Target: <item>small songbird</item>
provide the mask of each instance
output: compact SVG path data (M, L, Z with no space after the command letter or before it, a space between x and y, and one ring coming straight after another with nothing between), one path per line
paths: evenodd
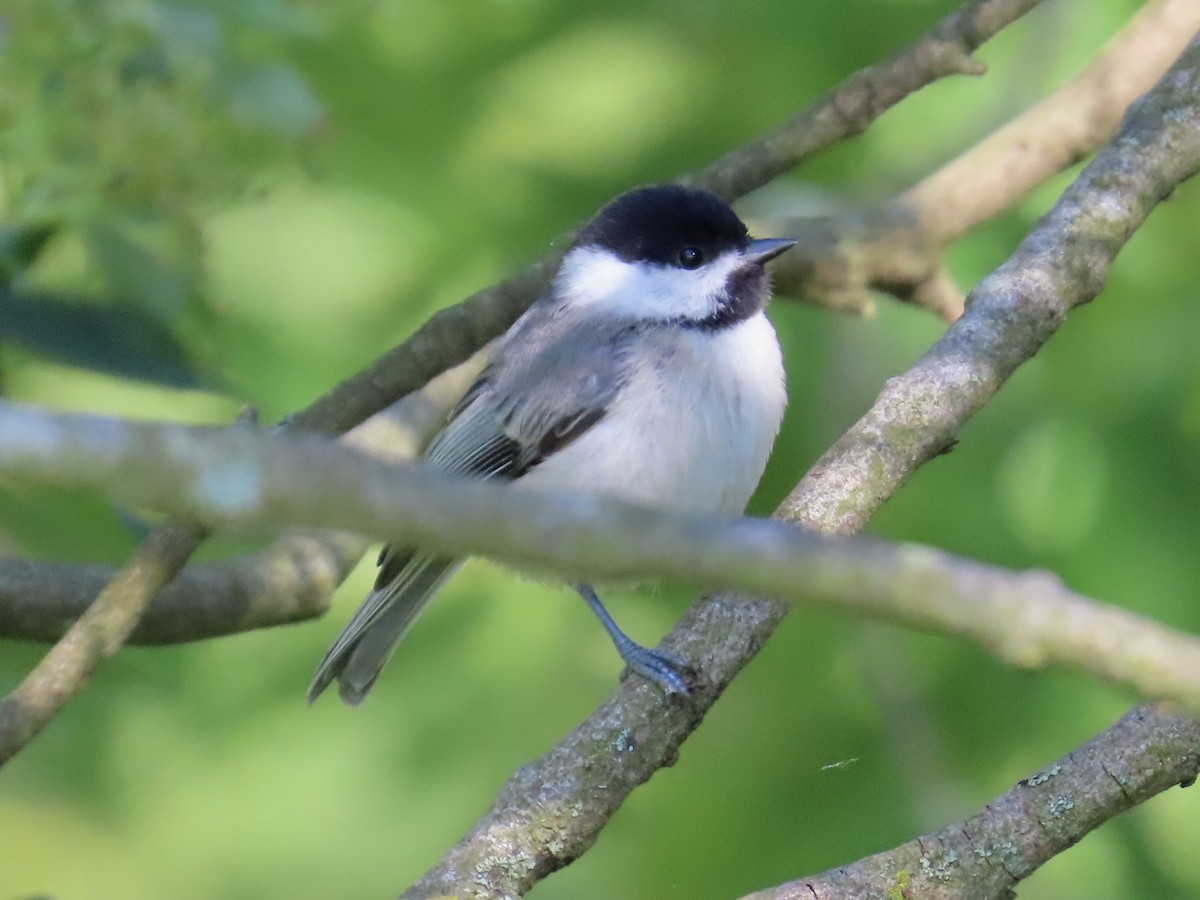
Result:
M510 480L543 490L607 495L665 510L741 514L764 470L786 405L783 364L776 335L764 312L771 293L764 264L795 244L789 239L753 240L732 207L710 193L672 184L633 189L606 205L577 235L548 289L497 343L488 364L425 452L424 462L435 469L477 478ZM376 585L318 667L308 693L310 703L336 678L342 700L354 706L363 700L402 637L460 560L390 545L381 554ZM688 695L690 671L678 658L636 643L618 627L589 584L576 584L575 589L600 620L628 667L673 694Z

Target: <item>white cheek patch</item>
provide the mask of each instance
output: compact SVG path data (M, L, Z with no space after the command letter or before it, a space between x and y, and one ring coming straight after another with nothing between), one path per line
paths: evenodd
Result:
M563 260L556 278L556 290L559 295L573 304L582 307L604 302L608 297L624 293L629 280L635 276L634 266L624 262L610 253L605 253L589 248L575 248L568 253Z
M707 318L717 311L731 274L743 261L738 253L727 253L695 270L644 262L625 262L608 251L579 246L568 253L561 266L556 283L558 294L578 308L601 307L614 314L636 318L661 319L680 317L695 319Z

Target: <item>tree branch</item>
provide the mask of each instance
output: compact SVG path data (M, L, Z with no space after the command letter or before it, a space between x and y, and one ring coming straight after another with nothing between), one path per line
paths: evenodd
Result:
M1005 900L1014 896L1013 887L1047 861L1072 846L1104 822L1174 786L1190 786L1200 772L1200 724L1193 716L1177 713L1164 704L1148 704L1133 709L1108 730L1017 785L968 818L896 848L814 876L749 895L742 900L884 900L895 897L918 897L933 900Z
M167 644L198 640L314 618L326 612L333 591L359 562L369 543L356 535L312 532L285 534L264 550L228 563L188 566L158 594L127 639L131 644ZM57 642L115 576L113 567L0 559L0 638Z
M103 589L88 609L15 690L0 701L0 765L6 762L45 727L65 702L88 683L97 663L118 651L144 610L144 599L154 595L170 580L204 538L205 533L200 526L180 521L158 528L138 549L125 569Z
M853 533L921 464L951 448L962 425L991 399L1006 379L1045 344L1072 309L1098 296L1115 255L1154 207L1200 167L1200 51L1194 38L1180 59L1152 91L1130 107L1120 133L1093 160L1007 260L972 292L964 316L907 372L889 381L869 412L822 457L783 505L784 517L825 533Z
M744 196L839 141L863 132L874 120L911 93L938 79L956 74L983 74L984 65L970 58L972 52L1013 21L1038 5L1041 0L969 0L925 35L884 62L857 71L798 116L773 131L729 153L700 170L680 177L679 182L705 188L730 201ZM552 253L505 281L481 291L459 304L437 313L405 342L292 417L288 424L302 430L339 433L424 383L439 372L462 361L488 341L502 334L542 291L559 263L560 253ZM552 243L565 247L573 235L567 234Z
M314 543L314 535L305 535L300 543L315 555L310 561L295 556L299 546L289 540L265 553L229 565L205 567L166 589L167 599L149 608L150 622L131 633L132 643L190 640L319 615L327 605L327 566L344 572L354 565L344 535L326 545ZM757 162L755 152L743 147L689 178L697 184L737 181L751 187L769 168L789 159L794 166L842 137L861 131L884 110L880 96L892 103L901 98L890 84L880 93L889 73L900 75L908 92L965 66L954 61L991 35L977 29L977 20L995 30L1033 4L1003 5L974 3L953 14L924 40L887 63L854 74L840 87L791 122L751 146L786 147L768 150L772 162ZM352 425L367 411L379 407L505 329L543 287L559 258L553 254L515 276L439 313L408 340L289 419L290 427L327 434ZM114 568L0 559L0 635L45 640L59 637L117 572ZM282 565L314 573L315 583L284 576ZM928 49L947 39L958 42L956 51Z
M730 201L743 195L796 166L798 162L838 140L861 133L886 110L905 97L940 78L955 74L983 75L987 67L970 55L1001 29L1037 5L1039 0L987 0L966 3L938 23L931 31L884 62L860 70L811 109L761 139L735 151L700 172L682 180L707 189Z
M1067 591L1049 572L1015 574L928 548L858 539L822 539L782 522L667 513L598 497L558 497L452 476L415 466L392 466L326 439L140 422L52 413L0 402L0 473L106 490L129 502L192 517L216 529L295 525L337 529L349 527L446 555L486 555L559 574L566 580L667 578L703 588L736 589L785 601L822 604L841 611L972 639L1015 666L1063 665L1130 686L1144 695L1176 698L1200 714L1200 640Z
M1162 0L1143 7L1077 77L899 196L899 204L915 213L920 231L938 247L997 215L1045 181L1087 157L1112 136L1130 102L1151 88L1181 53L1200 27L1200 6L1190 0Z
M816 217L787 217L766 227L797 239L799 245L779 260L772 273L777 293L813 301L827 308L863 315L874 311L873 291L882 291L924 307L950 322L961 314L963 298L941 263L943 247L979 224L998 215L1044 182L1095 152L1113 134L1127 106L1157 81L1200 27L1200 6L1190 0L1159 0L1143 7L1077 77L878 209L858 209Z
M0 701L0 767L39 733L68 700L86 686L98 662L119 650L145 617L151 602L175 577L209 533L191 518L176 518L155 528L123 569L110 579L44 658L14 691ZM178 595L194 584L201 592L216 579L229 588L225 593L193 599L182 613L168 600L160 612L174 612L161 627L166 640L213 630L256 627L264 618L272 623L323 610L330 594L365 550L365 541L348 535L285 535L249 566L195 573L173 593ZM399 406L395 419L383 416L347 442L364 445L379 453L376 432L386 431L394 453L413 455L477 369L478 364L460 366ZM28 604L19 602L6 612L22 622L62 627L63 620L39 602L32 612ZM17 571L44 578L46 571L14 566ZM307 584L295 585L295 572L304 574ZM246 435L253 434L247 423L234 429ZM422 431L421 440L413 440L412 430ZM163 617L159 613L152 621L156 628Z

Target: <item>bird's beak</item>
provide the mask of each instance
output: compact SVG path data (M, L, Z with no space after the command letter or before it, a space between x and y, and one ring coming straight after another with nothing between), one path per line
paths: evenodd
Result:
M778 256L795 245L798 241L791 239L758 239L750 242L745 254L747 258L760 264L764 264Z

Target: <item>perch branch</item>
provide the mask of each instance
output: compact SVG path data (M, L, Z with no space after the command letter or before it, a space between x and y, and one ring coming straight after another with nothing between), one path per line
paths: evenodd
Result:
M352 528L450 556L481 554L560 574L566 580L667 578L702 588L734 589L796 603L817 603L840 611L973 639L1011 664L1026 667L1065 666L1125 684L1145 695L1178 699L1200 715L1200 639L1177 633L1146 618L1073 594L1048 572L1015 574L915 545L893 546L865 539L823 539L783 522L672 514L597 497L559 497L446 475L418 466L393 466L326 439L58 414L0 402L0 431L9 437L0 448L0 473L106 490L129 502L190 517L216 529L273 529L290 524L332 529ZM707 648L690 648L689 656L703 658Z

